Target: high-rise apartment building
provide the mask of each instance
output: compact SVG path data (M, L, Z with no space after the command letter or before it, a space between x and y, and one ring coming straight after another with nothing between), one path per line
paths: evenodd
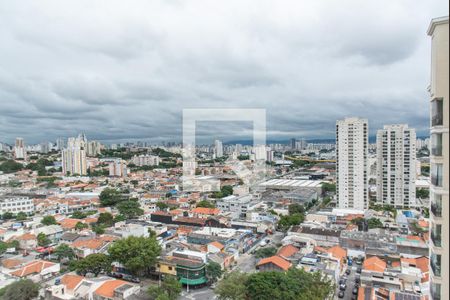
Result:
M21 159L26 160L27 156L27 154L24 141L23 138L19 138L19 137L15 139L14 154L15 159Z
M218 140L215 140L215 146L214 151L216 159L217 158L219 158L223 156L223 146L222 141Z
M416 134L414 129L410 128L405 124L397 124L395 125L385 125L384 128L377 131L377 200L380 204L391 205L398 208L407 207L416 207L415 189L416 169Z
M62 170L64 175L87 175L86 145L86 139L84 135L80 135L76 138L72 137L68 139L67 143L67 147L62 151Z
M447 17L433 19L428 30L428 34L431 38L431 80L429 88L430 95L431 117L431 152L430 159L431 175L430 198L430 224L431 228L430 241L430 285L431 297L433 300L450 299L449 288L449 223L449 105L449 22Z
M86 151L87 156L93 157L99 155L101 152L101 146L100 142L96 141L89 141L87 144L87 153Z
M368 138L368 123L367 119L355 118L347 118L343 120L338 120L336 124L336 173L337 183L336 185L339 208L363 209L367 209L369 204L368 195L368 176L367 172Z
M127 177L128 173L126 162L121 159L117 159L110 162L109 167L109 176L116 177Z

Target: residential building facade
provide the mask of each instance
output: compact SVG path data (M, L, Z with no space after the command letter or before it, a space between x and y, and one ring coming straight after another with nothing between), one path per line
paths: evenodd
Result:
M449 299L449 248L449 97L449 26L448 17L433 19L428 30L428 34L431 38L431 80L429 90L430 94L431 116L431 138L432 142L430 159L431 177L430 198L431 206L430 221L431 231L430 252L431 296L433 300L444 299Z
M398 124L394 125L385 125L384 128L377 131L377 201L382 204L395 206L399 208L404 207L412 207L416 206L415 195L415 185L416 173L415 169L416 163L416 134L414 129L410 128L405 124Z
M355 118L347 118L336 122L336 178L337 182L336 187L339 208L363 209L367 209L369 204L368 197L368 181L367 166L368 144L368 123L367 119Z

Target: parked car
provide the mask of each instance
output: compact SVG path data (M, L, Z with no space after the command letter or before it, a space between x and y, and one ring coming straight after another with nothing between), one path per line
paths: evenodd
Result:
M359 277L355 277L355 283L358 284L360 283L360 277L358 276Z
M345 278L341 278L339 281L340 286L341 284L345 284L346 283L346 279Z
M346 284L344 283L342 284L340 284L339 288L341 291L345 291L346 288Z
M358 293L358 287L354 287L352 291L352 293L353 295L357 295Z
M338 296L340 298L344 298L344 292L343 291L339 291Z
M345 272L346 275L350 275L351 274L351 270L349 267Z
M358 267L356 272L359 274L362 272L362 268L360 267Z

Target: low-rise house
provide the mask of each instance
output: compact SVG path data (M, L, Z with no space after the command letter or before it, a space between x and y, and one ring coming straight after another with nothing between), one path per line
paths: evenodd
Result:
M56 274L60 272L60 264L42 260L35 260L22 266L10 273L10 275L18 278L25 279L29 279L35 282L41 281Z
M277 255L273 256L261 259L256 265L256 268L260 271L287 271L292 265L290 262Z
M108 246L110 242L100 238L89 238L85 239L79 239L72 243L72 247L74 248L75 252L78 257L83 258L91 254L102 253L106 251Z

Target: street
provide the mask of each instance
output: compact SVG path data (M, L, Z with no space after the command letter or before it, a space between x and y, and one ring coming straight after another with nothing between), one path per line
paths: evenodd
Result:
M358 266L353 265L348 267L351 268L351 274L347 276L348 275L344 275L340 277L343 278L343 277L347 278L346 283L346 288L344 292L344 298L338 298L339 289L339 285L338 283L335 299L338 299L351 300L353 295L352 292L352 291L355 286L355 277L357 277L360 275L356 273L357 267Z

